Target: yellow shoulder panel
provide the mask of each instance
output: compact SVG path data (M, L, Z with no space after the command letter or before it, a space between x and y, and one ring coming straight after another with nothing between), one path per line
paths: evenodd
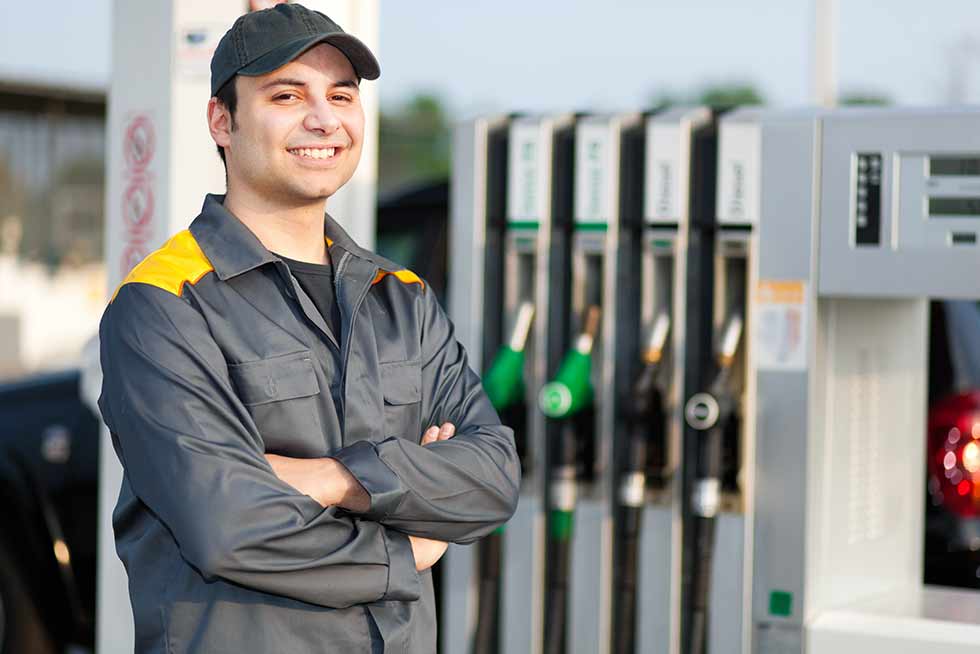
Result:
M185 282L195 284L207 273L213 270L213 266L201 249L189 230L185 229L172 237L159 249L149 255L132 269L113 294L112 301L122 286L128 283L142 283L155 286L180 297Z
M377 284L386 276L391 275L395 277L404 284L418 283L424 291L425 285L421 278L411 271L406 269L393 272L379 271L371 284Z

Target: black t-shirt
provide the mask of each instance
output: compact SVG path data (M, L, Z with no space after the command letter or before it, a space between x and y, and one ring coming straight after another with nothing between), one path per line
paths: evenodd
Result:
M338 305L336 301L333 283L333 269L331 263L319 264L294 260L277 254L289 268L294 277L313 302L339 344L341 336L341 319Z

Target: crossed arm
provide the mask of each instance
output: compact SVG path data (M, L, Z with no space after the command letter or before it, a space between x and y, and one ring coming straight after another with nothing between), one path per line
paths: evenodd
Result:
M520 474L510 429L501 427L442 314L428 311L423 331L423 417L429 425L451 423L458 428L452 438L417 442L395 437L376 442L361 440L324 458L303 463L303 476L322 471L321 483L296 493L303 483L282 468L290 462L266 458L262 437L231 383L223 355L202 316L186 300L146 284L126 284L106 311L100 330L104 379L100 407L134 495L166 525L184 558L207 579L220 578L254 589L329 607L343 607L383 600L417 600L422 588L416 572L437 560L446 546L433 541L473 542L506 520L515 508Z
M364 513L370 509L370 496L364 488L343 465L330 457L307 459L288 457L267 453L265 457L278 477L301 493L309 496L324 507L335 506L357 513ZM446 551L448 542L410 535L408 539L411 545L417 571L426 570L436 563ZM455 432L455 425L447 422L440 426L432 426L423 433L420 444L424 446L451 438Z

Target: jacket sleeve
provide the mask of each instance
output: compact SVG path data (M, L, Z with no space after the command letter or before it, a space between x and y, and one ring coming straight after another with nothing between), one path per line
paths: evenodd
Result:
M417 600L421 589L408 537L373 521L358 519L331 508L325 509L278 478L267 461L257 427L233 389L224 358L201 314L184 299L145 283L124 284L104 314L100 328L103 387L99 405L134 493L170 529L183 557L208 579L219 578L257 590L336 609L379 600Z
M366 517L404 532L445 541L468 543L485 536L511 517L517 506L521 472L511 429L502 425L484 390L480 379L468 365L465 351L455 338L452 324L430 289L422 291L423 317L421 336L423 425L436 425L449 420L457 427L453 438L423 446L409 439L394 437L375 443L359 441L331 455L347 467L370 495L371 505Z

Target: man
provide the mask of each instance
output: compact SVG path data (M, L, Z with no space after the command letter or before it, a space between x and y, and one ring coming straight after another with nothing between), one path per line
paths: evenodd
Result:
M421 278L357 246L325 212L325 201L351 178L361 153L364 119L358 93L361 80L378 78L378 64L366 46L322 15L291 3L239 17L213 56L208 125L227 168L227 196L208 196L193 223L133 269L113 296L100 325L104 384L99 404L125 473L113 520L118 554L127 568L138 652L435 652L434 594L429 569L450 542L473 542L511 517L518 496L519 468L510 429L501 426L444 313Z

